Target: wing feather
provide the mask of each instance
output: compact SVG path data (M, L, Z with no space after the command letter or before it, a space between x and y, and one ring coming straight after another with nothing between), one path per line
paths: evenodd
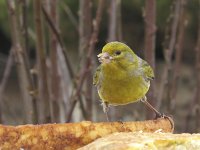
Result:
M139 68L141 68L144 76L147 80L153 80L154 78L154 72L151 66L145 61L140 58L139 61Z
M99 78L101 70L101 66L99 65L97 68L93 77L93 83L96 87L97 86L99 82Z

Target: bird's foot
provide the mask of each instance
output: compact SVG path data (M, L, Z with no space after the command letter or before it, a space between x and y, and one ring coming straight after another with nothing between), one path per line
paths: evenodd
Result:
M165 118L167 116L163 113L156 113L155 119L161 118Z
M172 118L172 116L168 116L163 113L159 113L161 114L156 114L155 120L156 119L163 118L164 119L168 119L171 125L172 131L174 130L174 122Z

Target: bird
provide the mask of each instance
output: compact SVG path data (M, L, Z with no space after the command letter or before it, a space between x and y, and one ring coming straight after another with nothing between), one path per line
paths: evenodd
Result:
M134 53L130 47L123 43L118 41L114 41L106 44L103 48L101 53L97 55L100 64L97 68L93 76L93 83L97 88L98 94L102 102L103 110L106 115L107 120L109 121L108 112L110 106L126 105L132 103L139 101L143 102L146 106L150 108L156 115L156 117L160 117L163 115L159 111L154 108L147 100L146 95L150 87L150 81L154 79L154 72L152 68L146 61L142 59Z

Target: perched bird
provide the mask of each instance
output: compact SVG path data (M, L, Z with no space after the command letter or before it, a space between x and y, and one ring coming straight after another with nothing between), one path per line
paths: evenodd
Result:
M159 117L163 115L155 109L152 105L148 103L145 96L149 89L150 85L150 80L154 79L154 74L153 70L149 64L145 61L139 57L132 51L130 47L123 43L115 41L116 42L111 42L106 44L103 48L101 54L97 55L99 60L101 64L98 67L93 77L93 83L97 88L99 96L103 103L103 110L106 114L108 120L109 120L108 115L108 105L124 105L135 102L140 100L141 101L152 110L155 112L157 117Z

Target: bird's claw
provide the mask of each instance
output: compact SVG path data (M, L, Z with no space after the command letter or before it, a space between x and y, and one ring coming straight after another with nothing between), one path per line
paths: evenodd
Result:
M156 113L155 119L162 118L168 117L163 113L158 113L160 114Z
M163 113L159 113L161 114L156 114L155 120L156 119L160 118L167 119L169 120L171 125L172 131L174 130L174 122L171 116L168 116Z

